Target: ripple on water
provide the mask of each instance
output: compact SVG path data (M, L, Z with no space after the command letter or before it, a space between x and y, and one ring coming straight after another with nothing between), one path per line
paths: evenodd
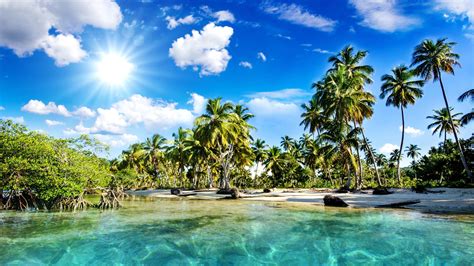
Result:
M410 211L360 210L350 210L326 209L307 205L300 208L293 205L253 202L231 201L153 200L137 200L125 202L125 209L101 212L96 210L73 213L26 213L0 212L0 240L3 245L0 255L0 265L51 264L61 265L82 264L109 265L115 263L154 265L158 264L179 265L187 264L228 265L282 264L296 265L321 264L347 264L366 265L377 264L394 265L445 264L472 265L474 249L474 224L470 216L466 222L440 216L429 216Z

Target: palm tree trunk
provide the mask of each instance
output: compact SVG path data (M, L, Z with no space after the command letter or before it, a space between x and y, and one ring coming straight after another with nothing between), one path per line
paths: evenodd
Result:
M361 131L364 141L369 152L369 154L372 160L376 174L378 186L379 185L381 188L382 184L379 171L378 170L377 164L373 153L371 148L370 148L366 137L365 136L364 130L362 126L361 127Z
M357 136L357 140L356 153L358 158L359 176L357 177L356 184L356 189L359 190L361 189L363 177L363 170L362 163L360 155L359 146L359 139ZM354 129L357 128L357 125L355 121L353 121Z
M443 83L441 77L441 73L438 68L439 79L440 85L441 87L444 100L447 110L449 118L449 121L453 130L453 134L459 150L462 163L464 167L469 179L473 182L474 182L474 177L473 177L466 160L460 143L457 134L456 129L454 126L452 119L448 102Z
M400 161L402 152L404 141L405 124L403 107L402 105L400 108L401 109L402 123L402 133L401 142L398 155L397 162L397 174L398 184L401 185L401 178Z

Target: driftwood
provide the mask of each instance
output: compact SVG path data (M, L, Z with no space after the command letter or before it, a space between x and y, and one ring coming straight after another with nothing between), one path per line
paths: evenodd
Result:
M408 200L410 201L405 201L392 203L388 204L378 205L375 207L380 208L402 208L407 205L411 205L415 204L420 203L420 200Z

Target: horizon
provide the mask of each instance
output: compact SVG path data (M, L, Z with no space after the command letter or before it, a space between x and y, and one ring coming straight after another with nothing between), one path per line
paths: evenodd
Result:
M342 4L302 1L297 2L267 1L259 4L236 1L197 1L182 3L178 1L146 1L136 2L103 0L93 5L47 5L40 1L20 4L0 5L3 15L0 20L0 119L10 118L31 128L63 139L89 133L112 147L109 158L115 157L131 144L157 133L169 138L180 127L192 127L194 118L201 114L207 99L221 97L226 101L245 104L256 117L249 122L258 129L251 135L265 140L270 145L279 145L281 136L299 137L304 131L300 124L301 104L308 102L312 95L311 84L321 79L329 67L328 58L347 45L370 52L364 63L374 66L373 84L366 87L377 98L373 117L364 123L367 136L378 152L387 154L399 145L401 121L399 110L385 105L385 100L380 99L380 77L399 64L410 65L413 48L424 39L446 38L457 43L453 50L460 55L461 68L455 68L455 76L443 75L448 98L456 113L471 112L472 102L457 102L458 95L474 86L474 4L467 1L451 2L439 0L417 2L397 1L383 3L349 0ZM406 145L418 144L424 154L443 140L426 128L430 121L425 117L444 107L439 85L430 81L423 88L424 96L406 110ZM460 129L460 138L468 138L474 133L472 123ZM25 23L14 18L17 14L28 15ZM410 159L404 159L402 165L408 165Z

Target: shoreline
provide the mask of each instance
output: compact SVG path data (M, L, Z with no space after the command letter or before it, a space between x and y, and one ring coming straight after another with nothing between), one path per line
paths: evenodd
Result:
M416 193L408 189L388 189L394 193L386 195L373 195L371 189L366 190L356 193L347 193L323 192L312 189L275 189L271 192L263 194L262 190L246 190L240 194L243 197L237 200L252 201L277 202L300 203L304 203L324 206L323 199L325 195L333 195L340 198L349 204L349 208L386 208L379 205L383 205L407 201L419 200L419 203L404 206L396 209L406 209L419 211L424 213L443 214L474 214L474 188L434 188L429 190L437 193ZM183 198L191 200L213 200L224 199L230 195L216 194L216 189L192 191L194 190L184 191L186 193L192 192L196 195L180 196L172 195L169 189L159 189L155 190L146 190L126 191L129 195L159 198Z

